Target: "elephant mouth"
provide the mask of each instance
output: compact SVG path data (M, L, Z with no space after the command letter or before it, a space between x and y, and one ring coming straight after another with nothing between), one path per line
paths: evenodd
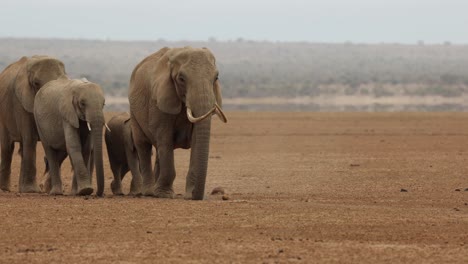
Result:
M205 119L210 116L213 112L219 117L222 122L227 123L227 119L225 115L222 110L216 102L214 106L210 111L209 111L205 114L199 117L194 117L192 112L190 108L187 107L187 114L188 120L192 123L197 123Z

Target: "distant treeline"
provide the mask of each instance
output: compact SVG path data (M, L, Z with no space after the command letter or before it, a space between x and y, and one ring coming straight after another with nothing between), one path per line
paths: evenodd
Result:
M371 45L347 43L338 44L314 43L257 42L240 39L235 41L221 42L214 40L202 42L179 41L181 42L155 41L126 42L118 41L42 39L16 39L2 38L0 42L0 70L24 55L45 54L57 57L65 63L68 74L73 78L84 77L101 85L107 95L126 96L131 72L137 63L150 54L165 46L171 47L188 46L210 48L217 58L224 97L289 97L325 95L371 95L376 97L398 95L438 95L448 97L459 96L468 92L468 45L452 45L448 43L437 45L425 45L375 44Z

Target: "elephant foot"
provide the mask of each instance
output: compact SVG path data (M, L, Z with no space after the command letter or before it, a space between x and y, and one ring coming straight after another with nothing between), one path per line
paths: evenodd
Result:
M155 196L155 193L153 188L144 188L142 192L141 192L143 196Z
M141 196L142 194L142 192L140 191L130 191L128 194L128 195L133 196Z
M22 193L41 193L41 190L37 184L27 184L29 185L25 185L21 186L19 192Z
M43 184L40 184L40 189L43 191L41 192L48 193L49 193L51 189L52 189L50 180L46 180Z
M184 198L186 200L204 200L204 195L202 194L198 196L196 194L194 197L193 192L186 192Z
M173 199L174 197L174 191L171 189L167 189L157 188L155 192L155 197L160 198L164 198Z
M141 186L141 182L140 184L136 184L132 179L132 183L131 183L129 195L134 196L140 196L142 195Z
M117 186L115 185L117 185L115 181L113 180L111 183L111 189L114 195L124 195L121 188L121 185Z
M76 185L72 185L71 191L71 195L77 195L77 189Z
M62 188L58 187L54 187L50 190L49 195L63 195L63 191Z
M185 200L193 200L193 196L194 184L191 184L187 183L186 187L186 191L184 197Z
M10 192L10 182L8 180L4 180L4 179L0 181L0 189L5 192Z
M90 195L92 194L94 190L92 190L94 189L90 187L86 187L81 189L75 194L78 195L83 196Z
M186 192L184 196L184 199L187 200L192 200L192 193L190 192Z
M132 179L129 195L136 196L141 196L142 194L142 190L141 192L142 186L141 182L137 183L134 179Z

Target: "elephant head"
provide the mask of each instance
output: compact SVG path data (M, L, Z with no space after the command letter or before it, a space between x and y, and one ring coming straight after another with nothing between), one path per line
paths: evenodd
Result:
M32 113L34 106L34 99L37 92L40 88L48 82L54 80L61 78L67 78L63 62L47 56L32 56L31 58L27 58L21 69L16 77L16 81L15 92L17 97L26 111Z
M203 199L207 170L211 121L211 115L216 113L223 122L228 122L221 109L222 103L222 98L215 58L211 52L206 48L198 49L188 47L168 50L158 62L156 69L157 75L154 81L152 91L152 97L156 102L157 107L163 112L171 114L179 114L182 110L186 111L187 119L194 124L192 138L192 152L190 164L191 169L187 177L186 194L186 198L193 199Z
M192 123L196 123L204 119L214 112L220 117L223 122L227 121L221 109L222 101L221 92L218 77L218 72L213 54L207 48L199 49L187 48L172 49L166 53L164 58L159 61L157 72L161 73L155 81L153 88L153 97L156 101L159 109L164 112L172 114L178 114L181 110L182 103L187 106L187 116Z
M91 132L91 138L93 143L94 161L96 167L97 187L98 185L97 195L100 196L103 194L104 184L103 159L102 154L102 141L103 133L102 129L105 124L103 109L105 101L103 92L99 85L90 82L79 80L72 80L66 90L65 88L63 93L70 93L64 95L65 100L59 103L60 112L64 120L77 129L81 126L86 126Z

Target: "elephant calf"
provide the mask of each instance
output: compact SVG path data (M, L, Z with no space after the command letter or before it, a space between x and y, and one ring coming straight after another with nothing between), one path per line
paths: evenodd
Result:
M93 191L91 177L91 169L87 162L93 151L97 178L97 196L103 195L104 179L102 153L102 129L105 123L103 114L104 96L101 88L96 84L81 80L60 79L48 83L42 87L35 97L34 114L38 130L50 168L51 189L49 195L63 195L60 171L60 165L69 154L74 171L72 187L72 193L79 195L90 195Z
M132 174L132 178L130 191L129 195L137 195L141 194L142 179L139 168L139 163L138 156L133 141L130 120L130 115L127 113L123 113L113 117L108 123L109 129L105 133L105 140L107 148L110 165L114 176L114 179L111 184L111 189L114 195L123 195L121 182L127 172L130 170Z

